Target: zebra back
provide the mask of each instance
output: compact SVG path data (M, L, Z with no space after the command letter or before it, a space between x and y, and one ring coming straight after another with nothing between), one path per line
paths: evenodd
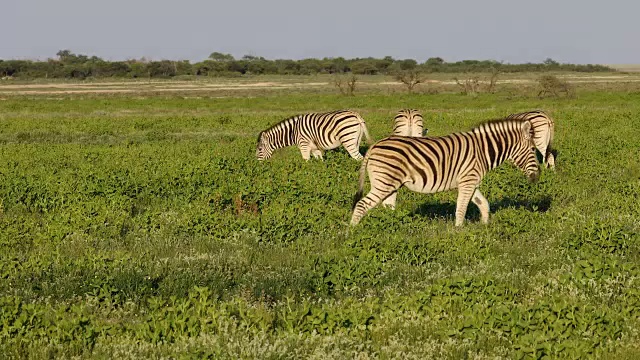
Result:
M414 137L423 135L423 116L418 110L414 109L401 109L394 118L394 122L393 135L406 136L414 136Z

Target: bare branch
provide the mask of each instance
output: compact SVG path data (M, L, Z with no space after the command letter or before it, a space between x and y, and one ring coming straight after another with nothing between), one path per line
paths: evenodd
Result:
M459 86L460 86L463 93L467 95L476 96L480 87L479 78L478 76L471 76L461 81L456 77L454 79Z
M358 79L355 74L351 73L350 75L335 75L333 81L334 79L334 84L339 90L341 94L349 96L353 96L356 88L356 84Z
M401 82L406 85L409 93L413 92L413 88L418 84L422 83L426 81L426 77L420 69L414 68L415 69L400 70L396 71L395 76L394 76L396 80Z

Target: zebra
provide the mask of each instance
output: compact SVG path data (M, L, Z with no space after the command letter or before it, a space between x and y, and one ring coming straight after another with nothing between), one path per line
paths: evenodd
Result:
M462 226L470 199L480 208L481 223L489 223L489 203L478 189L481 180L488 171L498 166L506 160L511 160L524 172L531 182L537 181L540 171L534 150L532 124L528 121L499 119L482 123L468 132L455 133L439 137L413 137L391 136L379 141L369 148L360 167L358 191L355 196L352 211L351 225L357 225L365 214L383 200L394 195L400 187L404 186L413 191L424 193L433 193L458 188L455 226ZM370 178L371 190L363 199L364 184L367 172Z
M353 159L360 160L364 159L358 150L363 133L369 144L373 143L363 119L357 112L344 110L330 112L301 114L284 120L259 133L256 154L258 160L264 160L271 157L275 149L290 146L297 145L304 160L309 160L311 154L316 158L322 159L323 150L335 149L342 144Z
M401 109L397 114L394 119L394 124L393 135L406 136L412 136L416 137L423 136L423 119L422 115L418 110L414 109ZM428 132L427 129L424 133Z
M532 111L508 115L506 119L517 119L530 121L533 127L533 139L535 146L542 156L542 161L546 168L555 169L555 159L551 149L554 135L554 121L548 114L540 110Z

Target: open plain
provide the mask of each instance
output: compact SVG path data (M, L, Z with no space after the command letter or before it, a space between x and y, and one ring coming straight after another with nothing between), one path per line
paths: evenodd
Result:
M270 76L178 81L0 81L0 352L8 357L147 358L434 358L522 358L599 356L614 359L640 358L640 75L636 73L592 75L557 74L572 86L573 94L540 98L536 74L502 75L493 92L484 91L487 77L480 74L478 91L468 93L448 74L434 74L412 93L388 76L361 76L354 96L340 95L331 76ZM360 164L342 149L325 153L325 160L304 162L295 147L277 151L272 159L259 163L255 158L256 135L268 126L298 113L327 111L346 108L360 112L375 140L390 134L394 114L403 107L420 109L431 136L466 130L482 121L534 109L545 109L555 120L556 171L543 169L539 183L531 184L509 163L488 174L480 187L492 207L490 224L480 225L478 209L470 204L465 227L453 227L456 191L424 196L401 188L396 211L376 207L353 229L347 227Z

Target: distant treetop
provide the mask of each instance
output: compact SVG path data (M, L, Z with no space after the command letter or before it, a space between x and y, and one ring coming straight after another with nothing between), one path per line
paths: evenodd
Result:
M119 61L106 61L98 57L72 53L67 48L56 53L57 58L44 61L16 60L0 60L0 77L41 78L71 78L82 79L90 77L153 78L166 78L183 75L210 76L228 76L265 74L300 75L348 73L362 75L375 75L379 74L395 76L409 72L416 73L431 73L436 72L447 73L484 72L491 73L497 71L504 73L513 72L537 72L560 71L595 72L614 72L614 69L601 65L562 64L548 57L542 63L507 64L493 60L465 60L454 62L446 62L442 57L431 57L421 64L414 59L394 59L391 55L380 59L371 57L347 59L340 57L311 58L299 60L281 59L270 60L256 55L245 55L240 59L235 59L233 55L220 52L212 52L206 60L192 64L186 60L175 61L171 60L150 61L146 59Z

